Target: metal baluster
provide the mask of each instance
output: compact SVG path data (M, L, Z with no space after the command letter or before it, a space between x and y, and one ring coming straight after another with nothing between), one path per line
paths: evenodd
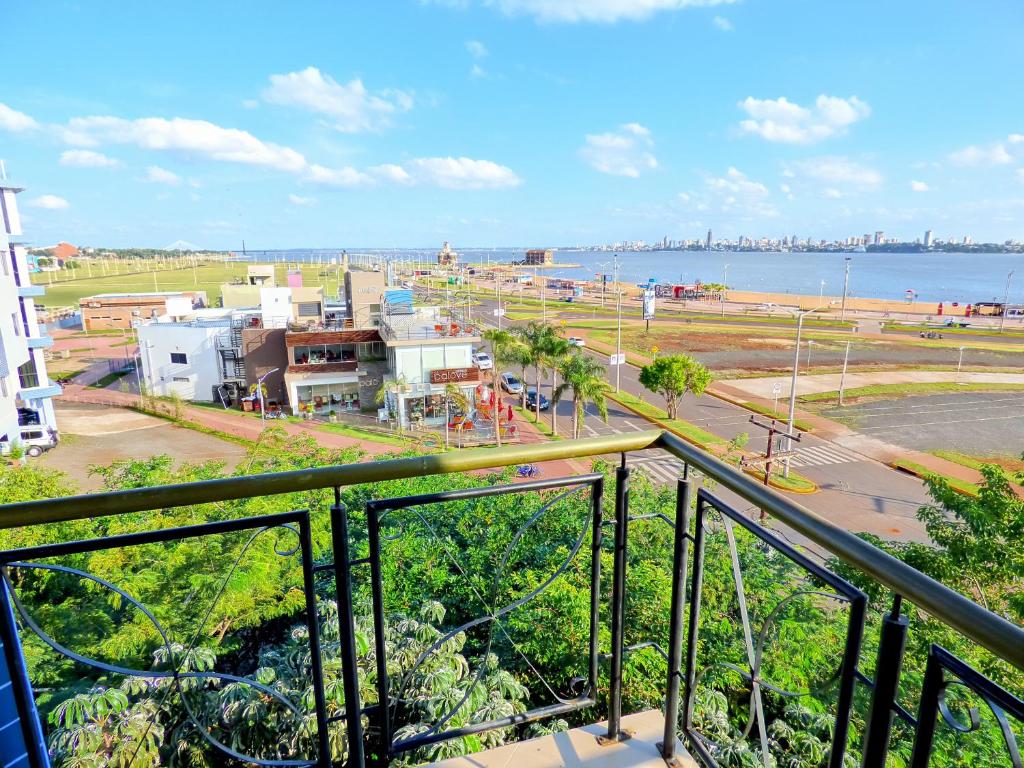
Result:
M0 663L6 662L19 722L24 740L27 763L31 768L49 768L49 763L39 719L32 696L31 689L17 632L17 628L9 592L11 588L7 578L6 568L0 570L0 644L2 644L4 657ZM10 741L14 743L14 737Z
M591 585L591 618L589 652L589 689L588 696L596 700L599 675L599 654L598 650L600 619L600 585L601 569L603 480L598 480L592 488L592 508Z
M341 503L339 486L334 488L335 502L330 511L335 572L343 684L345 700L348 753L348 764L354 768L365 768L365 751L362 729L362 709L359 696L358 667L355 639L355 625L352 599L351 574L348 545L348 520L347 511Z
M896 701L908 627L908 618L901 614L901 595L894 595L891 613L883 619L877 657L873 694L864 741L862 764L863 768L884 768L889 746L894 705Z
M390 759L392 742L390 716L389 681L387 670L387 660L380 549L380 532L378 512L368 507L366 511L367 521L369 551L368 555L371 571L372 608L374 619L374 636L378 699L377 709L380 747L375 764L387 765Z
M689 512L692 499L692 481L682 479L677 481L677 498L674 535L674 546L668 670L665 728L660 752L669 765L677 765L678 761L675 755L676 731L678 723L683 629L683 615L685 610L688 544Z
M616 483L614 564L611 605L611 652L608 731L601 743L609 743L623 740L629 736L621 731L621 718L622 674L624 635L624 616L628 517L628 487L630 470L625 464L625 458L623 454L623 464L616 469Z
M694 542L694 569L691 583L689 627L686 666L684 681L684 694L683 729L687 734L692 728L696 663L704 558L706 502L699 493L697 499L696 520Z
M319 758L317 764L323 768L330 768L332 761L329 736L321 652L319 620L316 600L313 557L309 516L307 512L299 524L299 533L301 549L304 592L311 658L311 671L317 726L317 735Z
M944 680L944 673L942 665L935 656L935 646L933 645L930 651L922 686L921 697L917 717L917 729L909 768L928 768L933 744L939 711L939 700Z

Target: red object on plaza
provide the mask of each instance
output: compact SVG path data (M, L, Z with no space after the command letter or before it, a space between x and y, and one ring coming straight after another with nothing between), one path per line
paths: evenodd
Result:
M943 313L944 309L942 301L938 304L937 313L939 316L943 315Z

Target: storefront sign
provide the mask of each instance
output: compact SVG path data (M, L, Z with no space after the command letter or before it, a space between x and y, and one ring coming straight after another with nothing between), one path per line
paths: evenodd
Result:
M442 385L450 383L454 383L475 382L479 380L480 374L479 369L474 367L468 368L439 369L430 371L430 380L431 384Z

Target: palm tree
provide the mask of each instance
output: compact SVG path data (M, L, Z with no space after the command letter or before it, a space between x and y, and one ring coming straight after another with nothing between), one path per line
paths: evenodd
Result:
M551 325L531 320L526 326L522 326L516 329L516 333L523 341L526 346L531 364L535 370L535 386L537 395L535 399L535 412L537 424L540 420L540 404L541 386L540 375L546 361L546 350L553 339L557 337L555 330Z
M507 352L516 342L515 338L509 331L494 329L488 329L482 333L483 339L489 343L494 366L498 365L498 361L506 359ZM494 422L496 446L501 447L499 399L496 390L495 395ZM496 367L492 367L492 388L496 383Z
M513 365L517 366L521 374L520 381L522 385L520 391L521 407L526 408L526 369L532 364L533 359L527 346L522 341L518 341L507 350L507 356L506 361L509 365Z
M557 335L551 335L544 353L545 359L545 365L552 373L552 392L558 385L559 369L574 348L566 340ZM551 424L552 434L557 436L557 409L553 403L551 409Z
M560 367L563 382L554 390L552 400L556 405L566 391L572 390L573 414L573 440L578 438L587 403L594 403L603 421L607 422L607 407L605 396L612 386L605 380L605 368L597 361L577 351L567 357Z

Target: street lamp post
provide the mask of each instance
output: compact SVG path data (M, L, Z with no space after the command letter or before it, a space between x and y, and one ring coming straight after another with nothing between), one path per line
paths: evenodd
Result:
M1004 328L1006 318L1008 311L1008 304L1010 283L1015 270L1010 270L1007 276L1006 284L1004 294L1003 308L1000 320L999 332L1002 333Z
M787 454L792 448L792 434L795 417L796 388L799 365L800 345L803 321L805 317L823 308L819 306L813 309L802 312L798 310L793 313L797 315L797 325L795 350L787 425L786 448ZM784 461L784 477L788 478L790 466L790 457L787 455Z
M965 346L959 346L959 356L957 370L957 374L960 375L962 365L965 348Z
M280 368L274 368L261 375L263 376L258 377L257 384L257 393L259 398L260 404L261 420L264 421L266 417L265 404L263 393L263 382L268 376L278 371Z
M827 282L823 279L820 283L819 298L819 305L823 303L823 294L824 288Z
M841 321L845 321L846 306L848 291L851 257L845 257L845 272L843 293L841 311Z

